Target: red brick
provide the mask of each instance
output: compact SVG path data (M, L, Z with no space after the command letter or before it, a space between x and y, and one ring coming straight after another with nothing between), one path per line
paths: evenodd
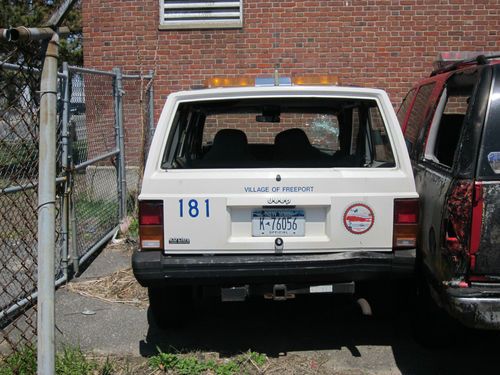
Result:
M310 1L244 0L244 27L239 29L177 30L159 30L159 6L156 0L137 2L87 0L83 2L84 61L86 66L106 70L119 66L127 73L147 73L152 70L156 71L155 88L155 116L157 120L167 93L202 84L206 78L215 75L272 75L277 65L282 74L337 74L342 83L385 88L396 107L414 82L427 75L432 69L432 63L438 52L454 50L500 51L500 39L497 31L500 27L500 8L484 1L451 0L447 2L416 2L408 0L360 1ZM137 117L141 113L136 107L127 114L133 118L125 126L137 129L140 127ZM137 156L140 151L132 149L128 152Z

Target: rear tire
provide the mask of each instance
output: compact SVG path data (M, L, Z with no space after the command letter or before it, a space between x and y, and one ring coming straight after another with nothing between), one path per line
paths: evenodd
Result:
M413 279L403 280L393 279L358 283L356 296L365 298L371 306L373 316L384 319L393 319L403 312L408 310L410 302L414 298L415 290L415 284Z
M190 308L192 304L192 291L190 287L182 286L173 286L164 288L154 287L148 287L149 305L149 314L156 326L162 329L178 327L187 321L189 317Z

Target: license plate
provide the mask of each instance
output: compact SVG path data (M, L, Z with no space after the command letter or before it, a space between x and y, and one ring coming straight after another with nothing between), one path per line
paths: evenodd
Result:
M252 235L255 237L264 237L268 236L272 237L279 236L288 237L305 235L305 219L304 210L296 210L275 209L271 210L257 210L252 212Z

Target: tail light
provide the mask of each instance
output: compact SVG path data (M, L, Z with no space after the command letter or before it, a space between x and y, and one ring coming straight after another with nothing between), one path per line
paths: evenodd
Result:
M148 201L139 201L139 227L140 245L141 249L163 249L164 244L163 231L163 201L158 201L148 200Z
M482 192L483 190L482 183L476 181L474 185L473 197L472 210L471 231L470 244L470 266L471 270L475 270L476 258L476 253L479 251L482 230L483 212L483 196Z
M394 213L393 236L393 249L396 250L415 248L417 243L417 239L419 215L419 203L418 199L394 199Z
M483 187L481 182L470 180L457 180L451 188L447 201L448 224L446 229L445 238L445 245L449 253L455 255L455 258L462 259L464 254L469 257L469 262L470 270L474 271L476 264L476 254L479 249L482 229L483 213L483 198L482 193Z

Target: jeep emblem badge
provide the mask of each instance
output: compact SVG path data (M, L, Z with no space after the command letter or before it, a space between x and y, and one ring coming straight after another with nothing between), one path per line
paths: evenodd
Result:
M291 202L291 200L289 199L271 198L270 197L267 201L268 204L271 205L289 205Z

